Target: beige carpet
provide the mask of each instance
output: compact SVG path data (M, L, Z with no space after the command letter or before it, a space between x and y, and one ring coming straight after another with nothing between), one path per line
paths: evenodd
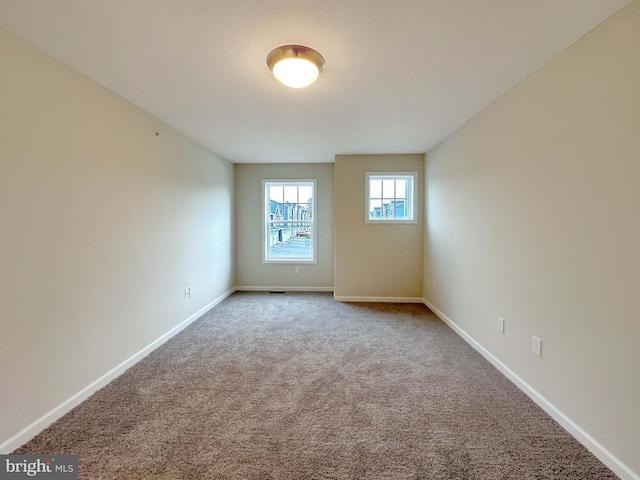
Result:
M427 309L419 305L381 304L340 304L327 294L297 294L237 293L14 453L78 453L81 479L547 479L602 479L618 478Z

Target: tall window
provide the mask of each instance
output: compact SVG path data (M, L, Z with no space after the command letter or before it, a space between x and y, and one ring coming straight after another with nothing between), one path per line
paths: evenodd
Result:
M415 188L417 173L372 173L366 172L366 202L365 223L417 223L417 218L415 212Z
M315 200L315 194L316 184L315 180L289 180L285 181L269 180L263 180L264 216L263 251L263 262L307 262L316 263Z

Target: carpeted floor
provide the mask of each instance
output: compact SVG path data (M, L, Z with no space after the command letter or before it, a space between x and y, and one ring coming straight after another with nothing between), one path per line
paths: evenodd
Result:
M426 308L420 305L336 303L329 294L295 294L237 293L68 414L15 453L79 453L81 479L487 479L605 479L618 478Z

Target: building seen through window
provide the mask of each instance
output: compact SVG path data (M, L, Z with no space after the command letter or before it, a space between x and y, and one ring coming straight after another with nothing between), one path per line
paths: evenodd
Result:
M315 226L314 203L315 181L311 180L303 181L264 181L265 216L264 257L264 262L315 262Z

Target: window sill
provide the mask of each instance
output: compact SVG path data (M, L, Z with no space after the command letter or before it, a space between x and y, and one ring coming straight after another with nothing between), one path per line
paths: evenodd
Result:
M375 220L365 219L365 223L368 224L418 224L417 220Z
M264 260L261 262L264 264L317 264L317 260L310 260L291 258L293 259Z

